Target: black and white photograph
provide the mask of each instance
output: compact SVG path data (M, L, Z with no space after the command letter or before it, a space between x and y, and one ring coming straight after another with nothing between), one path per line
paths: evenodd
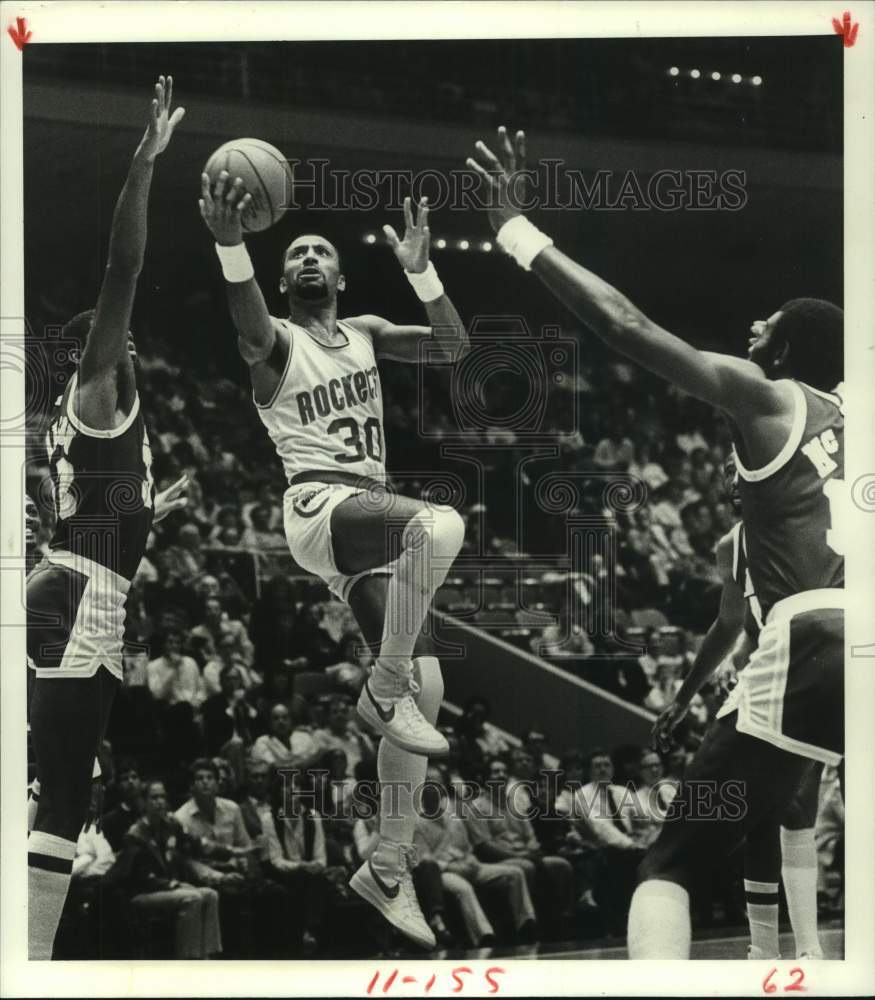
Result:
M4 995L98 995L104 981L133 995L530 995L867 992L875 985L871 787L873 500L872 109L874 5L831 11L791 4L121 4L3 4L2 534Z

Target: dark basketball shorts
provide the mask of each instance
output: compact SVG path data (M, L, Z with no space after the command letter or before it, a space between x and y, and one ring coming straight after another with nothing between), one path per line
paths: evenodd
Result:
M102 665L120 681L123 677L123 642L125 619L125 604L130 582L107 568L78 555L63 551L52 551L29 575L26 583L28 664L38 677L92 677Z
M739 676L739 682L718 714L718 719L738 709L737 729L788 751L826 764L838 765L844 752L844 590L836 588L803 592L778 602L771 610L759 638L757 649Z

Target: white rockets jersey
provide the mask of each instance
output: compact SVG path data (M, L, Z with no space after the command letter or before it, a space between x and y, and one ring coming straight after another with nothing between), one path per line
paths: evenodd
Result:
M280 320L290 334L290 350L286 368L271 402L266 405L255 404L259 415L275 445L289 482L298 474L332 470L386 482L381 385L371 338L348 323L338 321L338 329L347 335L348 344L328 347L315 340L305 329L286 320Z

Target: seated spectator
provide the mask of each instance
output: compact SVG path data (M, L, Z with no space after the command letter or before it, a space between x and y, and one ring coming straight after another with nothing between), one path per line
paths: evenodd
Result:
M572 868L566 859L543 853L535 835L530 820L515 809L507 794L508 768L502 759L494 759L489 766L486 784L466 814L468 832L478 858L483 861L509 864L521 868L526 877L530 894L536 900L539 922L556 925L569 918L574 906L574 888Z
M223 545L223 533L227 531L235 531L238 541L245 527L239 509L231 504L220 508L215 517L215 522L209 534L209 542L213 545Z
M491 760L509 752L510 745L497 729L488 723L490 708L488 701L483 698L477 697L469 700L459 724L459 734L461 745L461 753L467 770L479 772Z
M179 630L175 630L165 633L163 655L149 662L147 666L147 681L150 692L157 701L172 705L187 703L193 709L198 709L204 699L202 679L196 663L192 658L183 654L183 635Z
M656 713L662 712L673 700L683 681L678 675L676 666L669 660L659 660L653 686L644 699L643 706Z
M320 752L317 742L304 721L306 710L306 703L303 698L295 697L291 701L297 716L293 721L291 709L281 701L272 707L270 714L270 732L257 737L251 749L251 759L277 767L305 769L314 763Z
M672 783L665 780L662 760L656 751L648 749L642 752L639 763L636 793L638 801L637 814L633 819L635 838L639 845L646 849L657 839L666 815L667 810L677 793L677 789Z
M350 714L351 701L347 695L338 695L331 698L325 727L317 728L313 734L316 745L320 752L338 749L344 751L346 758L346 777L353 777L356 766L364 757L374 757L376 753L373 741L370 737L360 730Z
M101 824L102 831L114 852L121 851L125 834L142 813L142 799L143 787L138 767L134 760L122 760L117 768L115 786L119 800L117 806L104 814Z
M613 763L609 754L604 750L596 749L589 756L589 781L575 791L567 803L570 807L569 816L583 840L600 848L603 860L594 893L595 899L604 916L607 932L619 935L624 932L626 916L635 884L638 866L643 858L644 850L636 838L633 819L636 805L633 793L623 787L613 783Z
M340 643L340 661L326 668L326 674L333 679L336 685L357 696L360 692L368 675L368 670L373 658L360 634L353 632L342 636Z
M269 957L282 954L287 937L284 924L285 894L278 885L264 876L258 858L263 846L253 843L247 832L239 804L217 795L219 777L218 770L210 758L200 758L192 764L192 796L174 814L186 833L200 840L203 857L191 862L192 882L216 889L220 895L223 931L229 929L233 947L225 950L249 954L257 952Z
M217 597L209 597L204 601L203 622L191 630L191 637L211 638L214 649L218 649L223 638L230 637L233 641L233 651L247 668L251 668L254 658L254 647L242 621L232 619L223 608L221 600Z
M295 654L306 658L311 669L321 670L339 661L339 647L330 634L323 626L324 611L319 603L307 604L298 617L290 636L290 642Z
M219 898L215 889L191 884L188 880L191 874L190 865L201 849L197 841L186 833L178 821L168 813L166 792L162 781L151 781L146 786L144 815L132 825L125 837L124 850L119 864L128 887L132 892L131 905L135 911L173 914L175 919L175 957L181 959L204 959L221 953L222 945L219 921Z
M210 755L221 754L226 745L232 742L240 743L245 748L250 747L254 740L253 726L257 718L257 711L247 700L240 670L233 664L222 668L220 675L220 683L221 691L204 702L202 711L205 743L207 751Z
M191 522L180 526L175 543L159 554L158 563L162 581L166 587L180 585L187 587L195 583L198 578L204 574L206 566L206 555L203 549L201 533L197 526Z
M249 526L245 528L240 539L240 547L258 552L274 549L285 549L287 545L284 533L280 530L270 527L270 508L258 503L252 507L249 514L250 522Z
M207 697L218 693L222 690L219 678L222 669L226 666L237 666L243 683L244 690L248 692L253 691L261 681L258 674L248 668L238 651L236 638L229 635L225 635L220 638L219 643L204 666L202 674L205 693Z
M297 772L292 776L290 794L284 794L287 787L284 782L274 782L270 806L258 812L264 830L268 871L284 885L293 904L287 918L293 933L299 937L301 950L306 955L317 951L331 900L345 892L348 873L342 868L329 865L322 819L312 805L312 792L305 788L303 772Z
M502 903L510 909L514 928L521 940L532 940L535 936L535 913L524 873L517 865L481 862L475 855L464 819L451 805L446 773L442 767L431 766L428 770L416 823L415 842L421 859L434 861L441 870L443 889L456 900L462 914L469 946L482 948L494 940L494 930L473 888L489 886L501 893Z

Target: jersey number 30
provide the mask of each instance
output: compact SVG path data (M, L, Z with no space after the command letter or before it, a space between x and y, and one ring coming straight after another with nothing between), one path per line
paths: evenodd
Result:
M334 419L327 427L328 434L345 434L341 442L346 450L336 453L333 457L336 462L346 464L361 462L367 457L377 462L383 462L383 446L381 426L378 418L370 417L361 425L352 417Z

